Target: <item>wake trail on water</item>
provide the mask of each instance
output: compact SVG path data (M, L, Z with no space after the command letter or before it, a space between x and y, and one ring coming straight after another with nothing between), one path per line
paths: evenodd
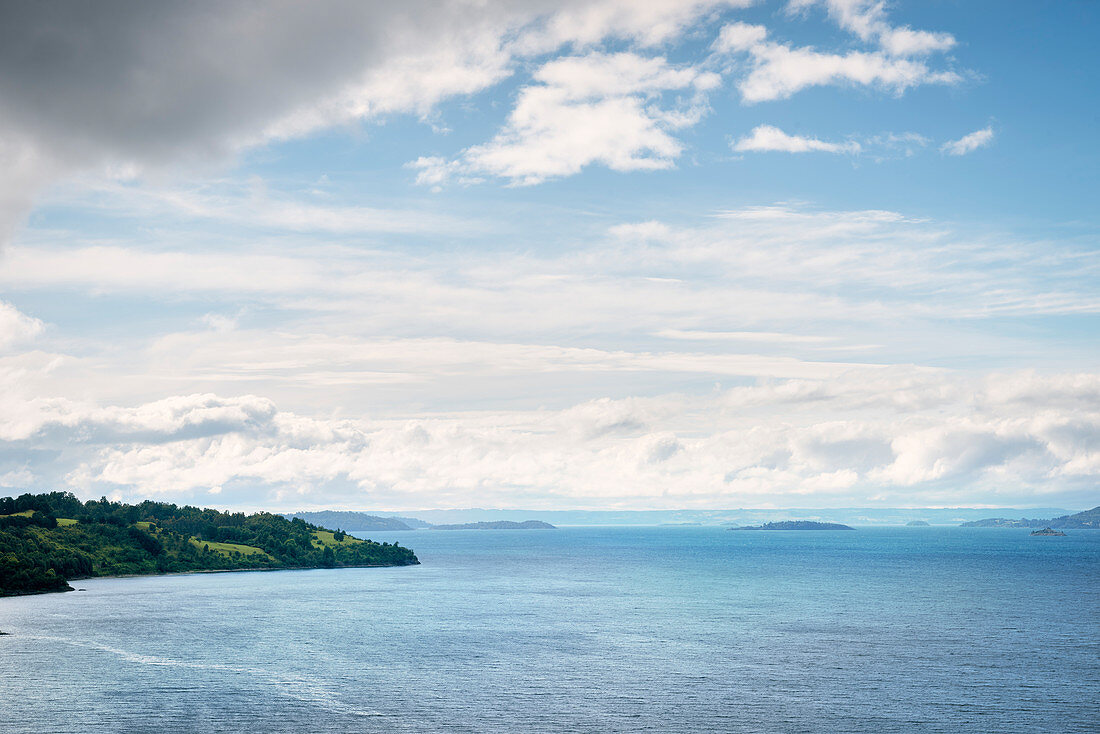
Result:
M94 642L47 635L25 635L24 639L68 645L111 654L125 661L142 665L212 671L248 676L266 683L279 695L320 708L328 712L366 718L392 718L383 712L360 708L339 700L339 694L325 687L323 682L315 678L284 676L262 668L214 663L201 663L138 653Z

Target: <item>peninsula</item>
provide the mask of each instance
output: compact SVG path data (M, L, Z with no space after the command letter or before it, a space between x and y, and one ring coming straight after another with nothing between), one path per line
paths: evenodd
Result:
M480 522L457 524L443 524L432 526L433 530L514 530L537 529L555 529L555 526L545 522L536 520L529 520L524 522L504 521Z
M784 521L771 522L756 526L748 526L736 528L731 528L731 530L770 530L780 531L815 530L854 530L851 527L843 524L800 520Z
M255 570L418 565L414 552L396 543L365 541L303 521L268 513L256 513L251 515L147 501L134 506L102 499L83 503L68 491L0 498L0 596L72 590L68 580L103 576L142 575L206 571Z
M1022 518L1018 519L998 518L991 518L962 523L959 527L996 527L1019 528L1086 529L1100 529L1100 506L1077 513L1049 519L1036 519Z

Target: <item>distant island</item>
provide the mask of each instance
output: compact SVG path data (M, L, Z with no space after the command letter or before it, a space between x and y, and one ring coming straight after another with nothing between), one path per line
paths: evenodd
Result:
M456 524L443 524L432 526L433 530L514 530L537 529L555 529L554 525L538 520L530 520L522 522L504 521L480 522Z
M921 520L913 520L906 523L906 527L929 527L930 525L927 521Z
M1055 530L1050 527L1046 527L1040 530L1036 530L1030 533L1031 536L1056 536L1065 537L1067 533L1057 530Z
M991 527L1012 528L1030 528L1043 527L1049 524L1052 520L1022 518L1018 519L996 518L985 519L961 523L959 527L970 528L982 527L987 528Z
M216 510L147 501L134 506L102 499L83 503L68 491L0 498L0 596L72 590L68 580L106 576L263 569L318 568L415 565L419 562L412 550L393 543L362 540L303 521L268 513L227 513Z
M342 529L346 531L388 531L392 530L403 531L414 529L415 525L410 523L418 523L426 528L431 526L427 523L421 523L410 518L386 517L351 511L317 511L292 513L284 516L289 519L298 518L310 523L325 527Z
M785 531L806 530L852 530L854 529L844 524L798 520L796 521L783 521L771 522L756 526L748 526L736 528L729 528L732 530L781 530Z
M1022 518L1017 520L1004 518L992 518L962 523L959 527L994 527L1017 528L1084 529L1100 529L1100 505L1090 510L1051 519L1034 519Z

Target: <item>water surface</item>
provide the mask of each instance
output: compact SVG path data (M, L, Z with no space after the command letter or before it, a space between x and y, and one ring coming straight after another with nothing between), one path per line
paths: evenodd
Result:
M392 732L636 732L934 732L1097 731L1100 689L1100 531L1076 531L1064 538L1032 538L1019 529L861 528L854 532L762 532L667 528L564 528L554 531L428 531L368 534L415 548L422 567L216 574L76 581L84 592L0 600L0 661L0 731L6 732Z

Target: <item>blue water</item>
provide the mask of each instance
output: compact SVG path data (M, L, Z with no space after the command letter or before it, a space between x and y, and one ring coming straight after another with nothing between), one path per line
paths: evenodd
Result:
M2 732L619 732L1100 732L1100 531L1072 531L1066 538L1032 538L1021 530L938 528L859 529L855 532L750 532L705 528L565 528L554 531L428 531L372 535L414 547L424 564L413 568L292 571L77 581L84 592L0 600L0 662L0 728Z

